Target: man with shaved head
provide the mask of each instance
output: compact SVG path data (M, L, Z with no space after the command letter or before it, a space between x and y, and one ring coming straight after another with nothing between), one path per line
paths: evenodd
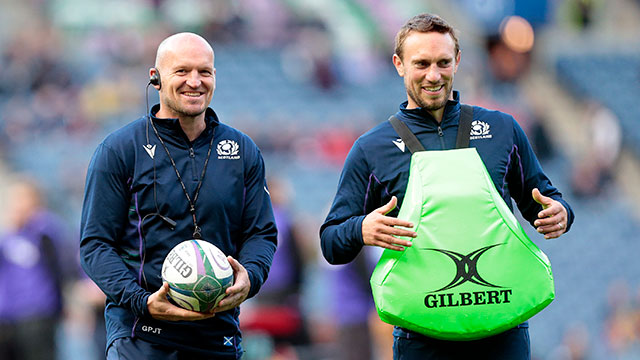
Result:
M212 98L215 86L214 52L208 42L200 36L190 33L181 33L169 37L160 43L157 53L155 68L150 69L150 76L157 76L160 80L160 74L163 74L161 81L167 85L172 84L180 85L179 87L173 86L163 89L158 85L154 85L159 89L160 103L160 109L156 116L166 118L178 118L185 133L192 141L205 128L204 113ZM187 75L185 66L190 66L199 73L199 77L185 78Z
M88 170L81 224L81 260L83 268L108 297L105 315L107 331L107 359L238 359L242 356L241 337L238 321L240 303L256 294L266 279L276 247L276 229L265 179L264 163L258 148L248 136L220 122L215 112L209 107L215 88L214 50L205 39L193 33L179 33L166 38L158 47L155 66L149 70L150 82L158 91L160 103L152 107L149 113L107 136L94 153ZM161 270L164 258L175 245L190 239L200 239L212 243L227 255L234 272L234 284L226 290L226 296L211 312L203 313L180 308L168 299L168 283L162 283Z

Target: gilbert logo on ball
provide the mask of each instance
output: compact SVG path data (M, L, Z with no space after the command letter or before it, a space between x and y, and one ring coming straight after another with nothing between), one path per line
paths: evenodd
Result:
M224 253L211 243L201 240L187 240L175 246L165 258L162 268L162 280L169 283L169 296L176 305L186 309L201 312L208 312L216 306L225 295L225 290L233 284L233 270Z

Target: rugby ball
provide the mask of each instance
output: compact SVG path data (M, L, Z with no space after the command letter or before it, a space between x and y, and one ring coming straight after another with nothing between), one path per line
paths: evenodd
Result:
M201 240L187 240L175 246L167 255L162 265L162 280L169 284L169 297L176 305L189 310L200 312L208 312L216 306L225 296L225 290L234 283L233 270L224 253L211 243Z

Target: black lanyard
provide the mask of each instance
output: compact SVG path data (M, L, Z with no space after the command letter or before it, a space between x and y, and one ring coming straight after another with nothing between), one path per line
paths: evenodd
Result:
M215 127L212 131L211 138L206 159L205 160L202 172L194 196L193 201L189 194L178 170L176 164L163 140L157 130L153 121L151 121L152 127L155 133L168 156L183 190L185 196L189 203L190 207L189 211L191 212L193 220L194 226L193 239L201 239L201 229L197 224L195 204L198 198L199 193L210 157L215 133Z

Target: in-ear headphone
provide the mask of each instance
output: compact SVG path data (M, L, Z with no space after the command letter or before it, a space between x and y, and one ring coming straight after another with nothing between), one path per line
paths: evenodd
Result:
M162 85L161 83L160 74L157 68L154 67L153 69L155 69L155 73L154 74L150 76L149 83L152 85L160 87L158 88L160 89Z

